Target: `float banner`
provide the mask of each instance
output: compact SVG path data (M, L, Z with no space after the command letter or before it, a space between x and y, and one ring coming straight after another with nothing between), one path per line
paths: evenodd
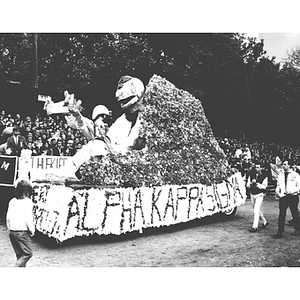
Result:
M14 186L15 178L16 180L17 169L18 157L14 156L10 156L0 155L0 186Z
M46 174L50 171L55 174L55 172L64 166L65 166L67 160L72 158L73 157L63 156L50 156L46 155L48 156L32 156L31 158L30 173L30 177L32 181L36 180L37 179L41 179L46 178Z
M44 234L54 238L60 242L78 236L120 234L133 231L141 231L146 228L165 226L186 222L225 211L245 203L246 197L245 185L240 173L236 173L225 181L209 186L198 184L194 184L179 186L172 185L166 186L131 188L89 188L75 189L61 185L44 184L36 183L34 187L34 193L33 198L36 229Z

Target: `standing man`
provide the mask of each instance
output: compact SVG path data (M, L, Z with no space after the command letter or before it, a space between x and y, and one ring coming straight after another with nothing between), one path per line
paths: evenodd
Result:
M25 137L20 135L20 131L19 127L15 126L14 125L13 132L13 136L9 137L7 140L7 148L6 153L10 155L16 156L20 156L22 148L23 149L28 149L28 148Z
M249 176L247 182L247 188L249 188L250 196L251 201L253 206L254 218L252 227L249 231L253 233L258 231L259 219L263 222L262 228L268 227L268 222L263 215L261 211L261 207L265 193L268 183L268 176L267 172L263 171L261 167L261 164L257 161L254 168L250 171Z
M300 218L297 210L299 199L298 195L300 190L300 175L296 172L291 169L293 163L291 159L284 159L282 164L283 168L283 172L278 175L276 191L275 192L275 197L279 199L279 209L278 228L278 232L272 236L277 239L282 237L282 233L284 232L284 228L286 213L287 208L289 207L294 221L295 232L291 234L295 236L300 236Z

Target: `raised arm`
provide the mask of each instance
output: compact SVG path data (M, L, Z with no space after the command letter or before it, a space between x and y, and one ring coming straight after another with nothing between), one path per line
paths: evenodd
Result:
M48 115L55 114L61 114L65 115L65 118L69 126L74 129L80 130L85 137L89 140L94 139L93 126L93 122L89 119L85 117L81 114L82 108L81 103L82 105L82 100L75 100L74 94L70 94L66 90L64 93L65 99L61 101L55 103L51 100L46 100L44 107Z

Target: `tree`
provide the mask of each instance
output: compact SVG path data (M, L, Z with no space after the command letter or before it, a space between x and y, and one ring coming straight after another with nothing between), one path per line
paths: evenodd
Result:
M293 68L298 71L300 71L300 46L296 46L296 48L289 51L288 50L288 55L286 59L284 59L284 63L285 67L289 68Z
M299 65L300 49L291 52L285 64L281 66L266 56L263 42L238 33L97 33L90 34L78 33L40 34L37 37L39 76L39 88L63 91L67 89L79 99L83 100L83 105L86 109L85 114L89 115L95 104L104 104L118 114L118 106L115 101L115 88L120 77L125 74L140 77L146 85L154 73L164 77L177 87L188 91L201 101L215 134L239 137L241 130L250 138L288 141L287 132L296 132L300 125L298 120L300 91ZM33 34L0 34L0 80L16 80L26 85L33 85L33 77Z
M0 80L11 80L20 82L21 80L24 84L31 85L32 83L32 40L30 35L18 33L19 34L0 34Z

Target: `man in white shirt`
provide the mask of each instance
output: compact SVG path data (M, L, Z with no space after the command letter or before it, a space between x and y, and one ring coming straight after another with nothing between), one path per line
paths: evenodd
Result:
M278 232L272 236L277 239L282 237L284 230L285 221L286 213L287 208L289 207L294 221L294 225L295 231L292 235L296 236L300 236L300 218L298 212L298 205L299 199L298 195L300 191L300 175L296 172L291 169L291 167L293 164L292 160L288 159L284 159L282 164L283 170L278 176L277 182L277 186L275 192L275 197L279 199L279 209L278 228Z
M243 153L243 151L239 148L238 148L235 153L235 156L234 157L238 159L240 159Z

